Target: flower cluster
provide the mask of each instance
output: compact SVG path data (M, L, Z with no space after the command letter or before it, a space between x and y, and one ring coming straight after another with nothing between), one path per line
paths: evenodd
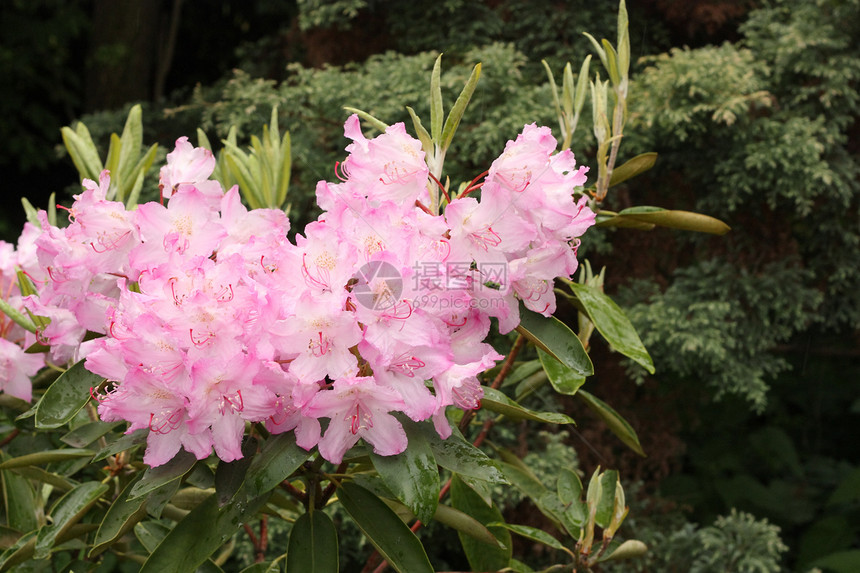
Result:
M225 462L239 458L246 423L262 422L271 433L294 431L298 444L336 463L362 438L381 456L401 453L408 441L395 412L417 421L431 420L442 438L451 434L446 407L477 408L483 393L477 376L502 358L485 340L494 316L503 334L519 323L519 304L548 316L555 310L553 279L575 272L577 239L594 221L594 214L571 194L585 182L585 168L577 169L571 151L554 154L556 143L548 128L529 125L493 164L482 183L475 182L437 214L429 208L434 187L420 144L398 123L373 140L365 138L354 115L345 124L349 155L339 168L340 183L319 182L315 193L323 214L291 242L286 239L290 223L282 211L243 208L236 187L226 192L210 176L216 164L213 155L180 139L161 172L161 189L167 204L147 203L132 211L105 199L110 177L105 171L98 184L88 180L69 212L70 225L63 229L50 226L42 215L42 232L35 240L39 266L45 270L38 296L26 300L28 310L51 321L41 334L57 361L86 357L86 368L109 381L95 393L103 421L129 421L129 430L150 429L144 461L153 467L167 462L182 447L202 459L214 452ZM470 195L480 187L480 201Z

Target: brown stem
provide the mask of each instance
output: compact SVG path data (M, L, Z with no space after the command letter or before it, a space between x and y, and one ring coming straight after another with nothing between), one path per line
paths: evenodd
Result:
M2 447L6 445L12 441L13 439L19 435L20 431L17 427L5 438L1 441L0 442L0 447Z

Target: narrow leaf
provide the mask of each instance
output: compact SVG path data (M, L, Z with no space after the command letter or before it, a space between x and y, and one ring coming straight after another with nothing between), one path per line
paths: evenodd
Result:
M702 214L679 210L668 210L652 208L648 212L641 208L631 208L619 212L617 216L627 218L638 222L651 224L664 227L722 235L732 229L721 220Z
M29 466L35 466L55 462L64 461L81 458L91 457L94 452L90 450L78 449L62 449L58 450L49 450L25 455L9 459L0 464L0 469L8 469Z
M388 127L388 124L385 123L368 113L353 107L346 107L346 105L343 109L351 113L355 113L362 119L368 123L380 132L384 133Z
M75 416L86 404L90 399L90 390L100 384L105 378L93 373L85 369L85 360L80 360L61 375L50 386L38 404L35 416L36 427L41 429L56 428L65 424Z
M259 453L252 461L245 478L245 490L250 497L256 497L270 490L289 477L309 457L310 452L302 448L295 443L295 435L292 431L269 438Z
M442 54L440 54L435 61L431 76L430 101L431 125L431 130L432 140L437 143L441 142L443 121L444 115L441 88L441 64Z
M438 507L433 519L443 524L469 536L481 542L496 548L505 548L502 544L485 525L473 517L455 508L440 503Z
M655 165L658 154L655 152L648 152L636 156L627 161L623 164L614 168L610 179L609 186L614 186L651 169Z
M581 390L575 395L584 401L588 407L598 415L606 423L609 428L618 438L635 452L644 457L645 454L641 447L638 437L635 431L626 420L607 404L584 390Z
M130 492L130 499L141 497L168 483L179 479L191 470L196 462L196 457L182 448L171 460L160 466L147 468L141 480L137 482Z
M578 338L569 327L554 317L544 317L527 309L521 303L520 310L521 321L516 330L524 335L539 348L581 376L589 376L594 373L593 366L589 357Z
M164 537L141 568L140 573L162 573L166 571L179 572L192 571L207 560L211 554L227 541L244 522L254 519L259 509L264 505L268 495L252 498L246 502L229 504L219 510L215 493L213 494L176 524Z
M496 571L508 567L512 554L511 533L501 525L488 525L505 522L497 506L489 507L467 486L455 476L452 480L451 489L451 500L454 507L486 526L497 539L503 547L494 547L475 539L471 536L458 532L461 544L473 571Z
M481 64L477 63L473 69L468 80L451 110L445 122L441 136L441 148L444 153L449 147L464 114L466 108L476 88L480 77L481 69Z
M109 508L101 522L92 544L92 548L89 553L89 557L97 556L131 530L146 514L146 498L129 499L129 495L132 488L142 476L142 472L129 482Z
M47 557L58 536L67 531L73 525L78 522L109 488L107 484L96 482L87 482L77 487L59 499L50 512L52 521L50 525L46 526L39 530L36 540L34 557L39 560Z
M433 151L433 144L431 136L423 126L420 119L410 106L405 106L412 119L414 128L417 136L422 144L422 148L425 153L425 157L430 157Z
M590 319L600 333L615 350L630 358L643 367L651 374L655 372L653 361L644 346L635 328L625 313L612 299L597 288L583 284L573 282L568 285L585 308Z
M354 483L346 482L338 489L338 498L359 527L379 552L395 570L401 573L434 573L422 544L411 530L403 522L381 499L366 489Z
M339 569L337 532L333 523L328 515L321 511L313 511L302 514L295 522L290 533L286 564L286 573L337 573Z
M143 428L137 430L130 434L126 434L121 437L101 450L94 456L93 461L97 462L107 458L107 457L130 449L141 445L145 443L149 433L148 428Z
M557 424L567 424L574 423L573 419L564 414L553 412L536 412L528 409L513 401L500 391L489 387L483 387L484 392L484 396L481 402L481 408L504 415L514 420L522 420L526 419L539 422Z
M501 523L492 524L492 525L501 526L516 534L525 538L548 546L572 555L571 551L555 538L544 531L530 526Z
M215 472L215 479L214 483L218 501L219 507L223 506L231 500L244 482L250 465L253 459L253 456L257 449L257 441L253 437L245 436L242 443L241 449L243 457L231 462L219 462Z
M142 117L141 106L138 104L132 107L127 117L121 137L122 144L120 149L120 153L117 176L121 174L123 178L127 178L126 175L132 168L135 163L137 163L142 145Z
M38 528L34 510L35 506L34 492L27 479L10 471L0 471L0 481L2 481L2 491L7 525L11 528L20 532L28 532Z
M84 448L120 425L121 421L112 423L107 422L95 421L80 426L62 436L60 440L70 446L77 448Z

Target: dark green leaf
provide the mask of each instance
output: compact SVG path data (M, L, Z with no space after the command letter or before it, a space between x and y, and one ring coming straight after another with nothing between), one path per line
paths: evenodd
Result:
M338 498L358 526L389 564L400 573L434 573L430 563L423 546L416 536L388 506L374 494L357 484L346 482L338 490Z
M543 351L538 349L539 362L542 364L547 376L556 392L567 395L573 395L584 383L586 378L580 375Z
M593 366L578 337L563 323L554 317L546 317L526 309L521 303L520 308L521 323L516 329L530 340L538 347L581 376L589 376L594 373Z
M584 306L591 320L597 329L616 351L620 352L642 366L650 373L654 374L654 367L653 362L634 327L622 309L609 297L597 288L574 282L570 284L570 288Z
M302 448L295 443L295 436L293 432L288 432L269 438L265 443L260 453L253 459L246 475L244 489L249 497L255 497L269 491L291 475L309 457L310 452Z
M189 472L197 461L194 455L181 449L171 460L160 466L147 468L141 480L137 482L130 492L130 499L141 497L170 482L181 479L185 474Z
M99 385L105 378L88 371L84 366L86 360L81 360L71 367L52 383L39 402L36 411L35 419L36 427L41 428L57 428L71 420L86 404L90 398L90 389Z
M157 519L161 518L164 508L170 501L179 489L182 480L176 479L165 484L149 492L145 497L146 505L146 512L153 517Z
M443 467L458 474L493 483L503 484L507 482L495 463L482 451L464 439L457 430L447 439L442 440L429 424L422 424L421 427L438 464Z
M152 553L158 545L171 530L168 526L163 523L154 521L144 521L134 525L134 533L138 540L143 546L147 552Z
M489 387L483 387L484 392L484 396L481 401L481 405L482 409L492 411L509 417L514 420L521 420L526 419L545 423L562 424L574 423L573 419L564 414L552 412L535 412L524 407L516 403L500 391Z
M433 518L437 506L440 487L439 474L435 458L428 442L415 423L403 423L408 439L408 448L400 454L392 456L381 456L374 453L370 456L374 466L388 487L422 522L427 523Z
M652 168L656 162L657 156L657 152L648 152L636 156L626 162L620 166L614 168L610 179L609 186L611 187L638 175Z
M86 447L115 428L122 424L119 422L109 423L107 422L95 421L80 426L69 432L59 439L71 447L80 448Z
M16 467L11 471L25 478L36 481L48 484L52 486L59 491L64 492L69 491L79 485L79 482L35 466Z
M530 526L501 523L495 523L494 526L501 526L516 534L531 540L568 553L571 552L564 545L552 536L544 531Z
M67 493L59 499L50 512L51 524L40 529L37 535L34 555L37 560L48 556L59 535L68 531L71 526L78 522L109 488L107 484L96 482L86 482Z
M204 562L215 551L232 536L242 523L254 518L257 512L264 504L268 496L264 495L241 502L237 501L219 509L216 496L214 493L194 509L169 532L153 551L141 569L140 573L184 572L193 570Z
M647 553L648 549L647 545L641 541L632 539L623 542L613 551L608 555L600 559L599 562L610 561L619 561L629 559L642 557ZM846 571L846 573L856 571L856 567ZM860 566L860 561L855 565Z
M25 455L9 459L0 464L0 469L8 469L29 466L34 466L73 459L91 457L94 452L90 450L78 449L68 448L70 449L51 450Z
M313 511L302 514L295 522L290 533L287 555L286 573L338 573L339 567L337 531L328 515L321 511Z
M128 532L146 515L145 498L139 498L132 500L127 499L131 489L142 476L140 472L133 480L129 482L107 511L99 527L92 544L92 548L89 553L89 558L100 554L113 543L121 538Z
M0 471L0 480L2 480L2 490L7 523L9 527L20 532L28 532L37 529L38 525L34 511L35 507L34 492L28 481L21 476L7 470L8 471Z
M607 425L612 432L624 443L634 451L644 457L645 454L641 447L638 437L635 431L626 420L607 404L584 390L580 390L576 395L584 401L588 407L598 415Z
M502 549L502 545L498 540L486 526L471 516L457 509L443 504L439 504L433 519L486 544Z
M455 476L452 480L451 487L451 500L453 506L488 527L503 547L491 546L461 532L458 532L459 539L473 571L495 571L508 567L512 554L512 546L510 532L503 527L497 525L487 526L491 523L503 523L504 519L496 506L490 507L466 485Z
M856 549L834 552L809 564L817 567L824 568L828 571L834 571L838 573L854 573L860 569L860 550Z
M219 506L223 506L232 499L235 494L244 482L249 467L252 461L252 457L256 451L257 447L257 441L252 437L246 436L243 441L241 448L242 448L243 457L231 462L220 462L216 468L214 485L217 495Z
M107 458L120 452L125 451L145 443L149 433L149 429L141 428L130 434L126 434L98 452L94 457L92 461L97 462Z

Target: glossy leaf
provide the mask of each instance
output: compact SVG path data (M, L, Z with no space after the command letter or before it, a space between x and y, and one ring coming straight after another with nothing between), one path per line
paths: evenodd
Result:
M649 373L653 374L655 370L652 360L634 327L625 313L612 299L597 288L583 284L572 282L568 284L586 310L589 317L599 332L615 350L630 358L645 368Z
M151 491L145 496L146 506L146 512L151 516L157 519L161 518L164 509L180 488L181 480L177 479L167 483Z
M541 370L542 366L540 360L532 360L517 364L505 378L501 386L502 388L519 383L520 382Z
M243 457L231 462L226 462L220 461L216 469L214 485L217 495L219 506L223 506L231 500L244 482L246 477L247 472L257 448L257 441L252 437L246 436L243 440L241 447Z
M648 152L636 156L621 165L614 168L610 179L609 186L611 187L651 169L656 162L657 156L657 152Z
M577 395L593 411L606 423L609 428L618 438L635 452L644 457L645 454L641 447L638 437L635 431L626 420L607 404L584 390L580 390Z
M703 214L679 210L667 210L654 207L646 207L642 206L626 209L618 213L618 217L628 218L638 222L652 224L664 227L722 235L731 230L729 226L720 220Z
M116 440L101 450L94 456L93 461L98 462L108 457L141 445L145 443L149 433L149 429L143 428L137 430L130 434L126 434Z
M338 499L368 539L393 568L401 573L434 573L422 544L415 535L391 509L378 497L366 489L354 483L344 482L338 490Z
M91 457L94 452L90 450L78 449L68 448L70 449L51 450L25 455L9 459L0 464L0 469L7 469L30 466L35 466L81 458Z
M38 428L45 429L59 427L71 420L86 404L90 399L90 389L96 387L103 381L104 377L92 373L84 368L85 360L81 360L67 370L51 384L38 404L35 417L35 423Z
M609 561L618 561L642 557L647 553L648 549L647 545L641 541L632 539L623 542L613 551L599 560L600 562ZM860 567L860 551L858 551L856 566Z
M402 453L392 456L382 456L372 453L370 457L377 471L392 493L412 511L422 522L427 523L432 519L437 507L440 487L439 476L436 460L428 442L416 424L405 423L404 428L408 438L408 448Z
M498 508L494 506L490 507L466 485L455 476L452 480L451 487L451 499L453 507L472 517L487 526L503 547L491 546L461 532L458 532L459 539L473 571L495 571L508 567L512 553L511 533L502 526L489 524L505 522Z
M443 467L453 472L491 483L506 484L507 481L494 462L482 451L464 439L456 429L450 437L444 440L440 438L433 428L426 424L422 424L421 428L438 464Z
M339 568L337 531L330 517L321 510L303 513L295 522L290 533L286 564L286 573L337 573Z
M569 549L548 533L542 530L530 526L500 523L491 525L501 526L518 535L526 538L572 555Z
M595 522L602 528L606 528L609 524L612 518L616 489L616 485L619 479L617 470L609 470L600 475L600 487L602 491L595 518Z
M564 414L553 412L536 412L528 409L516 403L500 391L489 387L483 387L484 392L484 396L481 402L482 409L492 411L506 416L514 420L530 420L544 423L563 424L575 423L573 419Z
M60 440L70 446L77 448L83 448L91 444L99 438L121 425L123 422L107 422L95 421L80 426L62 436Z
M153 551L142 567L139 573L162 573L166 571L184 572L193 570L208 559L210 555L229 539L243 523L254 518L257 512L264 504L268 495L253 498L246 502L236 502L219 509L216 496L212 494L173 527Z
M152 521L144 521L134 525L134 532L136 537L141 544L145 548L147 552L152 553L158 545L170 531L170 528L164 523Z
M272 437L268 439L258 455L254 457L247 472L243 489L248 496L253 498L269 491L286 479L309 457L310 453L296 444L294 432L286 432Z
M110 507L103 518L92 543L92 548L89 553L89 558L100 554L113 543L121 538L135 526L146 514L146 498L129 499L129 495L132 488L143 475L139 473L133 480L129 482Z
M77 487L80 483L52 472L49 472L37 466L23 466L12 469L11 471L25 478L50 485L60 492L65 492Z
M568 395L573 395L584 383L586 378L580 375L543 351L538 348L538 354L540 363L543 367L550 382L557 393Z
M196 462L196 457L192 454L181 449L171 460L160 466L147 468L141 480L137 482L130 492L130 499L138 498L147 494L170 482L181 479L184 475L190 471Z
M571 329L554 317L546 317L526 309L521 303L520 308L521 321L516 330L530 340L539 348L581 376L587 377L594 373L593 365L581 342Z
M109 488L107 484L96 482L86 482L67 493L57 501L50 513L51 517L51 524L40 529L37 535L34 555L37 560L47 557L58 536L67 531L73 525L78 522Z
M10 471L0 471L0 481L2 481L2 490L7 526L19 532L28 532L38 528L38 523L35 516L34 509L36 507L33 489L25 478Z
M503 548L501 543L486 526L473 517L455 508L443 504L439 504L433 519L443 524L486 544L499 548Z

